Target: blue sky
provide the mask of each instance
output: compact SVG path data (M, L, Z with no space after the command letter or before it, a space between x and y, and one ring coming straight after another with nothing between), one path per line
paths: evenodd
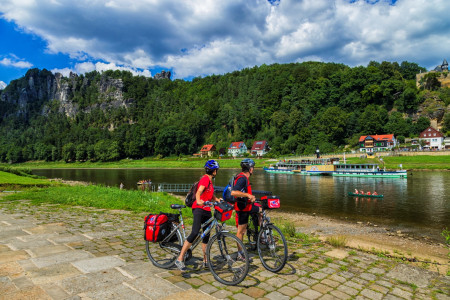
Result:
M29 68L45 68L54 72L60 72L67 76L71 72L82 73L94 70L120 69L132 71L136 75L152 76L163 69L172 71L172 78L188 79L193 77L227 73L232 71L264 64L315 61L344 63L350 66L367 65L371 60L380 61L415 62L428 69L432 69L444 59L450 60L450 1L446 0L239 0L219 1L197 0L79 0L75 1L55 0L0 0L0 88L11 81L24 75Z

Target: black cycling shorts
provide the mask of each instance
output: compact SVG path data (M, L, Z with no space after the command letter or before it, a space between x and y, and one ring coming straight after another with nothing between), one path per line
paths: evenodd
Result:
M250 211L236 211L236 212L238 219L238 225L243 225L248 224L248 222L250 214L259 213L260 209L260 206L258 206L253 203Z
M199 233L201 229L207 229L205 228L200 228L202 224L210 219L212 215L211 211L207 211L200 208L196 208L194 209L193 210L193 223L192 230L191 234L187 237L187 241L190 243L194 243L193 242ZM207 234L202 240L203 244L207 244L209 240L210 234Z

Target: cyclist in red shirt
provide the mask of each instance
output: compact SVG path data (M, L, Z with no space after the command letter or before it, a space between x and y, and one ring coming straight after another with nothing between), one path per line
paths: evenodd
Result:
M251 186L249 181L249 177L253 174L255 163L252 159L247 158L241 161L241 166L242 172L236 176L235 182L232 190L230 194L236 198L235 208L237 216L238 226L237 232L236 236L242 240L247 229L250 214L255 213L261 213L262 209L260 205L253 203L256 201L256 197L252 193ZM243 257L242 253L238 258Z
M185 254L190 247L200 231L201 225L212 217L210 206L204 206L204 201L221 201L214 194L214 188L211 180L216 176L219 169L219 164L214 160L208 160L204 165L206 174L202 176L198 184L198 188L196 194L196 201L192 204L193 218L193 224L191 233L187 238L183 245L182 249L178 258L175 263L178 268L182 271L186 270L184 259ZM202 240L202 248L204 257L203 260L203 268L207 267L206 249L210 236L208 233Z

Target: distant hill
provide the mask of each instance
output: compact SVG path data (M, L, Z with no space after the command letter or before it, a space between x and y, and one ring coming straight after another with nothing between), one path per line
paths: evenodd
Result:
M446 89L428 91L417 89L414 75L424 69L413 63L372 62L366 67L349 67L343 64L310 62L303 63L264 65L226 74L195 78L191 81L149 78L135 76L125 71L90 72L83 75L71 74L68 78L45 70L30 69L23 78L12 81L0 94L0 162L16 162L26 160L82 160L103 161L159 155L190 155L197 152L203 144L215 144L217 149L227 148L232 141L243 141L249 146L255 140L268 140L272 155L296 153L301 154L313 153L318 145L322 153L342 149L345 145L356 146L360 134L393 133L397 136L413 136L429 126L431 117L441 126L445 115L449 113L450 98ZM431 98L440 100L440 114L432 114L432 105L425 108L421 105Z

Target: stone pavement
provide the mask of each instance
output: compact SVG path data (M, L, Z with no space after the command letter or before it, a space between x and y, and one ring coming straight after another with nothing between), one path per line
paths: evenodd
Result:
M227 298L235 299L450 299L450 278L434 272L432 267L423 268L388 258L358 251L337 249L322 243L303 246L296 240L289 240L289 263L280 274L271 273L263 268L256 255L248 277L239 286L225 286L215 281L209 271L195 269L195 264L190 265L193 270L182 275L179 271L159 269L150 264L145 252L142 228L144 215L129 212L79 207L62 208L57 205L44 204L39 206L32 205L29 201L0 202L0 299L197 299ZM197 248L193 256L201 257Z

